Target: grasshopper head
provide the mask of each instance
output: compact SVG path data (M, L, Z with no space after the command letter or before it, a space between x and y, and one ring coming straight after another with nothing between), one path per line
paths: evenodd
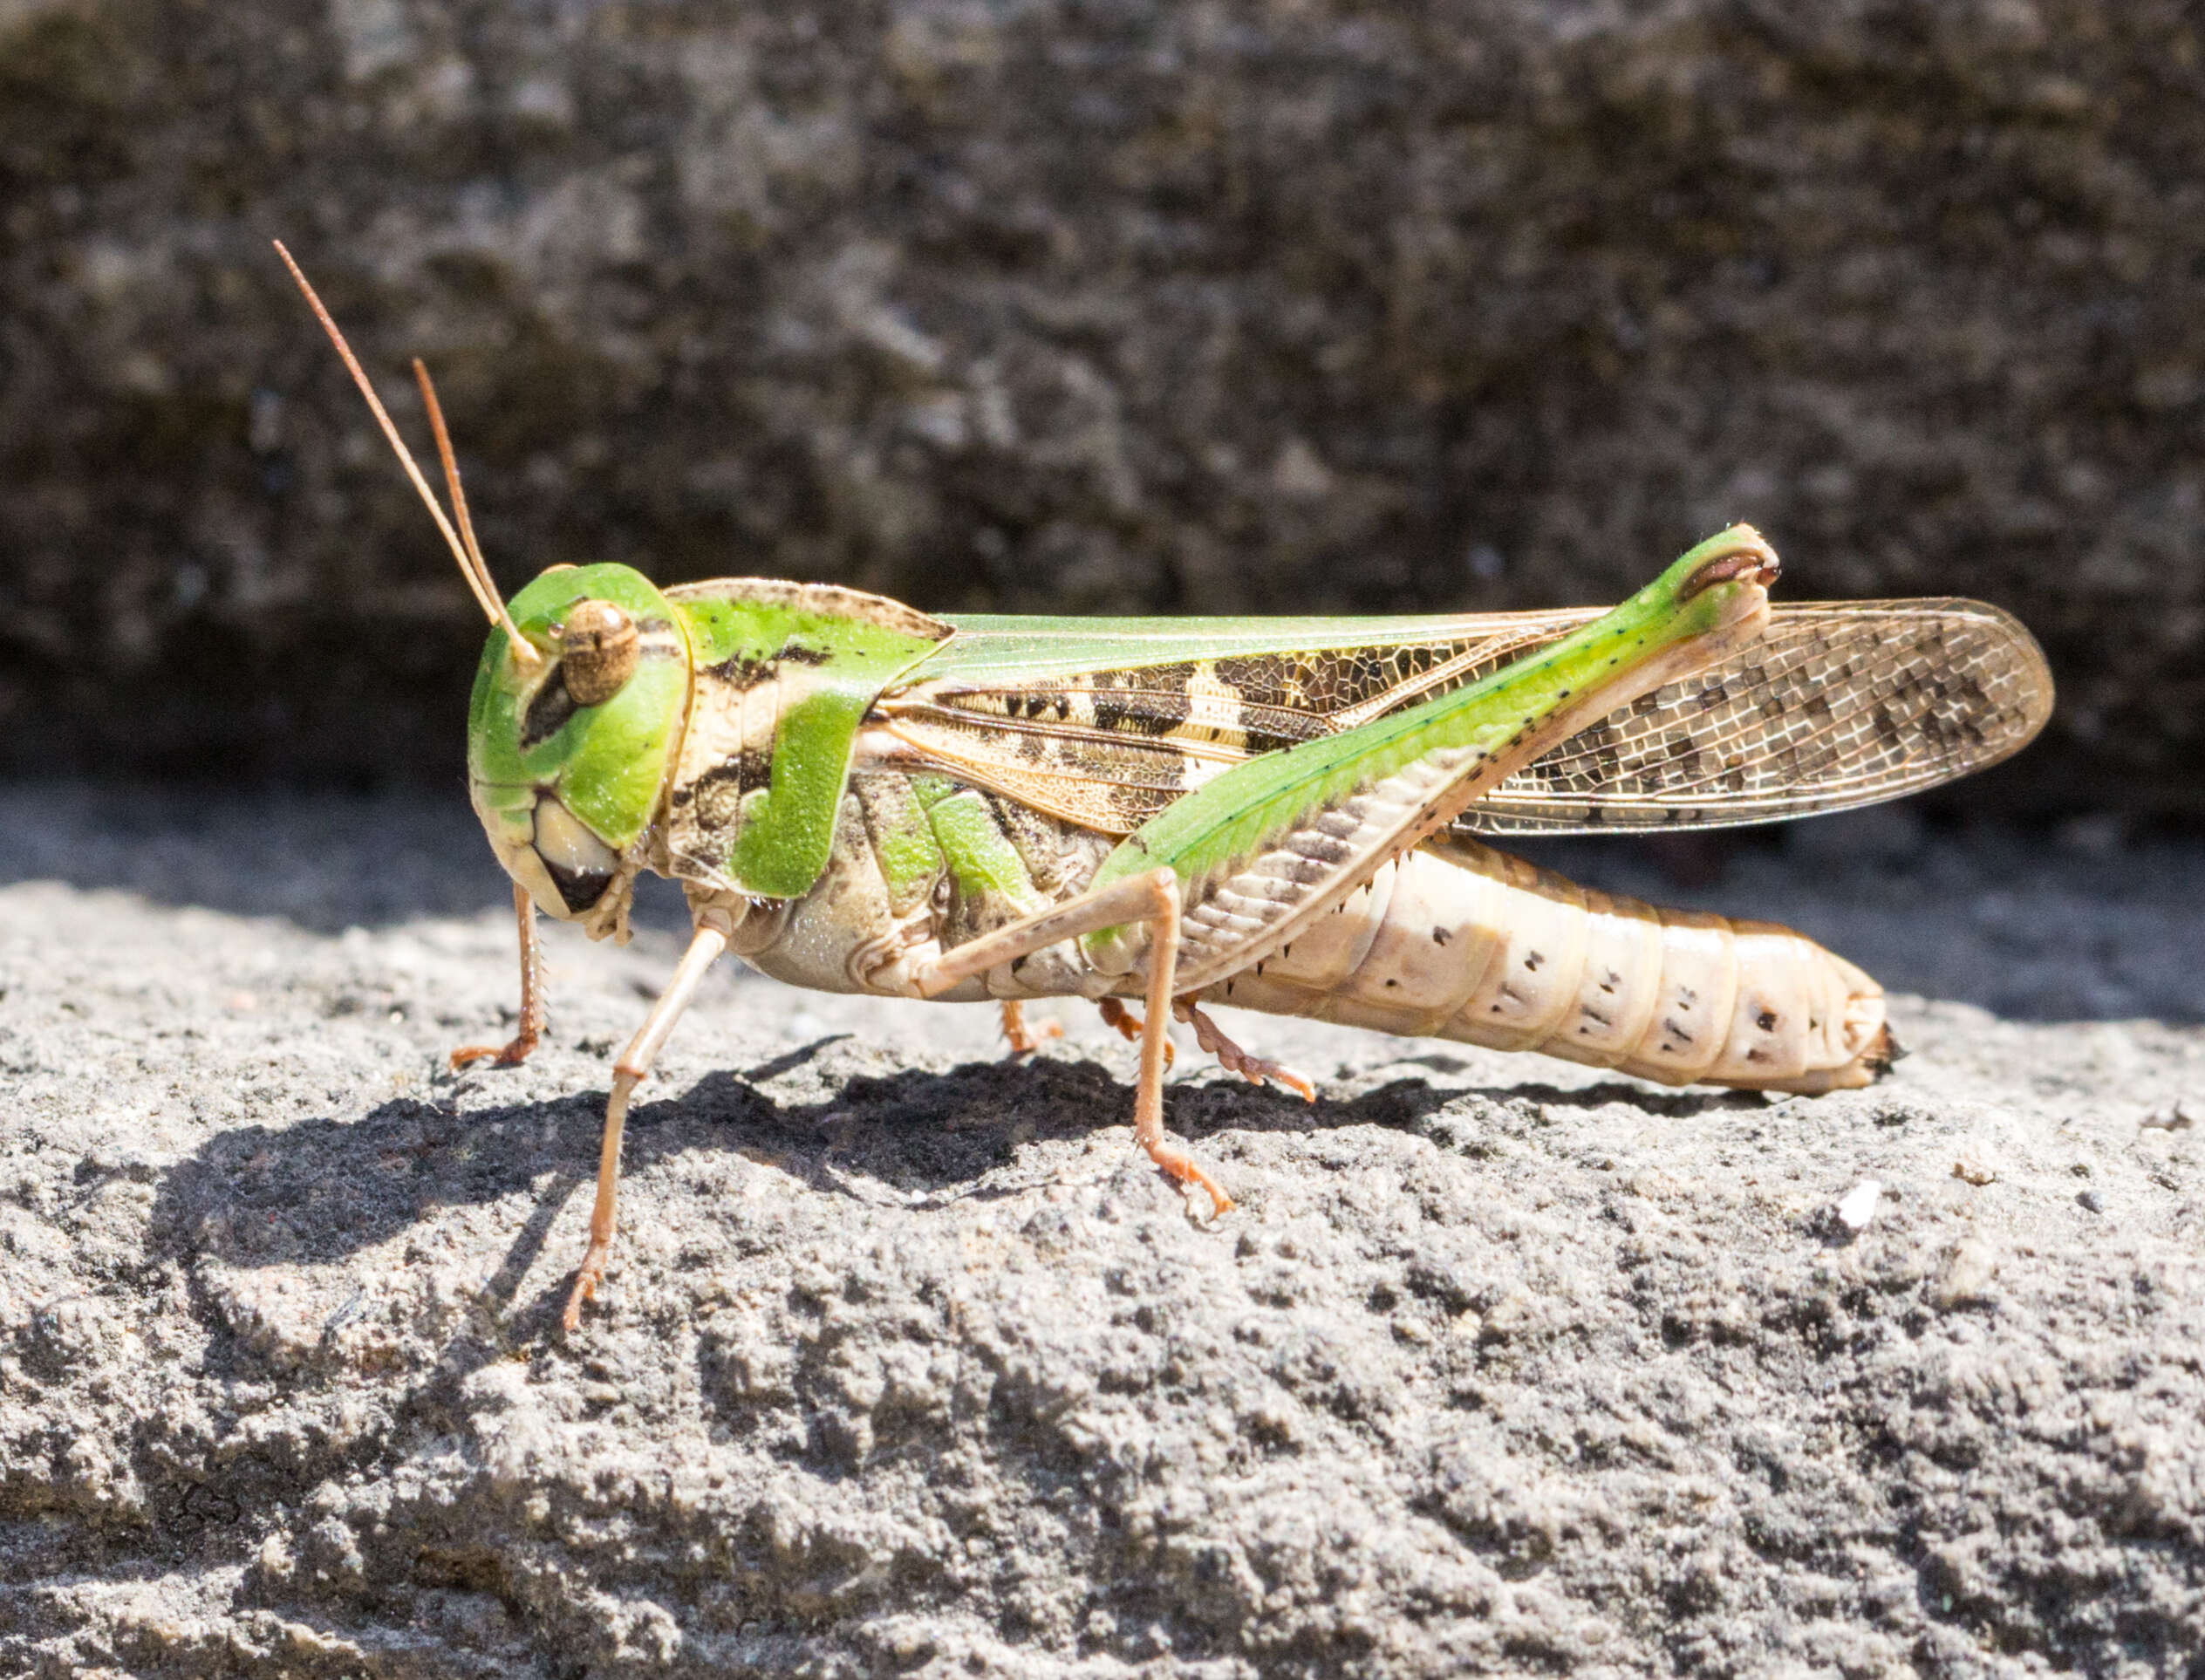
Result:
M280 241L275 246L337 350L493 626L469 703L468 767L473 803L504 867L538 906L563 919L590 919L590 933L625 935L625 910L643 855L636 850L660 808L691 693L689 642L671 604L638 571L617 564L551 567L509 604L502 600L474 534L442 411L425 365L413 364L454 507L447 517L338 325Z
M470 702L468 761L472 801L502 864L542 909L565 919L591 917L594 929L611 926L637 868L626 856L659 813L685 715L690 684L690 654L678 614L646 578L626 566L605 563L549 570L511 599L509 610L520 635L539 657L516 657L511 636L502 628L491 631Z

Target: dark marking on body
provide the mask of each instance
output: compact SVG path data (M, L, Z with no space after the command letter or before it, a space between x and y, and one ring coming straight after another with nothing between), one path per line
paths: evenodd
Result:
M746 690L775 678L779 663L775 659L760 659L747 655L737 655L706 668L705 674L721 680L738 688Z
M1436 944L1444 946L1449 942L1450 935L1445 928L1436 925L1431 929L1431 938Z
M522 751L529 750L558 732L579 708L568 690L563 668L554 670L541 686L526 709L519 746Z
M689 797L680 802L686 804L693 802L702 823L707 829L731 828L740 821L741 795L744 790L739 763L716 765L699 775L685 790Z

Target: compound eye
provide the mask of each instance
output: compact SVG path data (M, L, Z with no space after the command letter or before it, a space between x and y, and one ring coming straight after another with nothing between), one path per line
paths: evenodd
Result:
M562 625L554 626L551 633L560 645L562 674L568 694L577 706L596 706L613 697L633 674L640 657L638 629L631 615L611 602L586 598L573 604Z

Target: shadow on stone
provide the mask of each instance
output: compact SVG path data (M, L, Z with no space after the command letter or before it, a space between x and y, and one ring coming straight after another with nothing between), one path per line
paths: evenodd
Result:
M485 1206L521 1193L535 1205L485 1290L500 1307L509 1304L568 1196L593 1174L604 1092L597 1090L459 1114L446 1103L408 1098L387 1102L355 1120L313 1118L280 1128L250 1124L221 1134L165 1175L152 1221L158 1244L180 1259L211 1252L233 1267L329 1265L382 1244L445 1206ZM1032 1139L1075 1137L1126 1123L1132 1092L1098 1063L1048 1060L967 1063L947 1071L853 1077L825 1101L780 1106L748 1082L789 1070L817 1044L743 1075L711 1072L680 1094L637 1107L625 1131L624 1168L630 1175L689 1151L735 1151L818 1189L855 1195L869 1182L911 1205L1020 1193L1028 1186L986 1183ZM1313 1131L1368 1125L1409 1130L1466 1093L1403 1079L1348 1100L1305 1103L1287 1094L1221 1080L1171 1088L1166 1117L1175 1133L1198 1142L1229 1131Z

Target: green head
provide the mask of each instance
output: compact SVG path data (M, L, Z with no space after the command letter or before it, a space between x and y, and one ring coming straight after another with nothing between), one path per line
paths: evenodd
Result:
M659 812L686 710L691 680L690 653L680 617L649 580L625 565L602 563L552 568L507 604L515 629L538 657L515 656L512 634L493 628L480 666L468 712L468 761L472 801L502 864L541 908L569 920L596 912L615 882L631 878L621 860Z

